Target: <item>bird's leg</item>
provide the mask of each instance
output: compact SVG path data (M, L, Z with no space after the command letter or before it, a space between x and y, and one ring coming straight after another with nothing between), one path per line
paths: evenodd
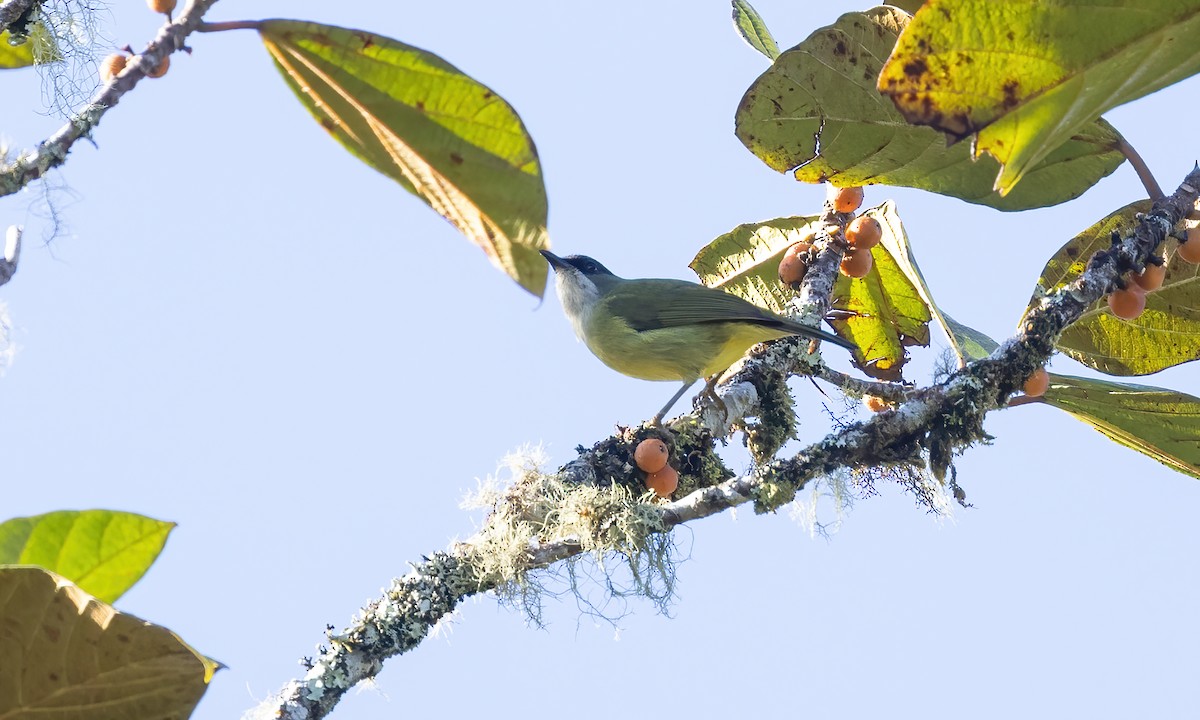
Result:
M713 402L716 406L720 408L723 414L728 415L728 409L723 400L715 393L715 388L721 378L723 377L724 373L716 373L707 379L704 388L701 392L701 396L705 396Z
M670 409L695 382L694 380L683 383L685 384L674 394L666 404L651 420L651 425L660 426L663 418Z

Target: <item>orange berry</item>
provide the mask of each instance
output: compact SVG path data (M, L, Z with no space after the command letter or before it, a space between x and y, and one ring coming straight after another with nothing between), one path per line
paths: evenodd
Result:
M1200 263L1200 226L1188 228L1187 235L1188 241L1178 245L1176 255L1186 262L1193 264Z
M1043 368L1038 368L1029 377L1025 382L1023 386L1023 391L1026 396L1033 397L1042 397L1049 388L1050 379L1047 371Z
M1166 266L1147 263L1143 272L1132 276L1133 283L1138 287L1147 292L1151 292L1157 290L1162 286L1165 276Z
M123 71L126 66L128 59L126 55L119 53L115 53L106 57L101 63L99 67L99 72L100 78L103 83L108 83Z
M679 480L677 471L672 466L667 466L656 472L647 476L645 482L647 489L652 490L661 498L667 498L677 489Z
M861 206L864 198L864 191L862 187L850 187L838 188L831 186L830 197L835 210L840 213L848 213L853 212Z
M839 268L841 273L851 278L863 278L870 272L873 266L873 259L870 250L848 250L844 256Z
M872 412L878 413L891 408L888 402L882 398L870 395L863 395L863 401L867 408Z
M661 471L667 464L669 453L667 446L660 438L649 438L640 442L634 451L634 459L638 468L644 472L653 473Z
M779 276L782 283L789 285L799 283L803 278L807 270L806 253L812 248L809 243L801 241L796 243L789 247L779 265Z
M845 232L845 238L850 247L856 250L869 250L880 242L882 235L882 227L877 219L870 217L861 216L856 218L850 223Z
M147 5L153 12L168 15L173 12L177 4L176 0L147 0Z
M159 64L151 70L146 72L146 76L152 78L161 78L166 74L169 68L170 62L169 56L165 56Z
M1119 318L1126 320L1132 320L1141 315L1145 308L1146 300L1145 293L1139 289L1135 289L1130 288L1113 291L1108 298L1108 304L1113 313Z

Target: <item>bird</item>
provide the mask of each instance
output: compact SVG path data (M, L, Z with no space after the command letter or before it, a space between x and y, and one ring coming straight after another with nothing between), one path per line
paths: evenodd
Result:
M558 256L547 250L540 251L555 272L556 289L560 302L578 338L607 366L627 376L651 381L680 381L684 385L650 421L656 426L680 397L701 377L711 377L706 389L711 392L715 379L757 343L794 335L826 341L853 351L855 344L828 332L788 319L726 292L680 279L628 279L619 277L593 258L581 255Z

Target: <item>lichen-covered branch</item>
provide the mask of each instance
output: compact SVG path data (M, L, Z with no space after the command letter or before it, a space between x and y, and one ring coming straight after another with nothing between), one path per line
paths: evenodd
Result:
M122 73L101 87L86 105L74 114L66 124L35 148L22 152L12 162L0 165L0 196L12 194L44 175L47 171L64 163L69 152L76 141L90 135L107 111L113 107L146 76L146 72L159 66L165 57L186 47L184 41L200 24L204 15L217 0L190 0L184 10L175 20L164 25L155 38L137 55L130 59Z
M35 6L41 3L43 0L6 0L0 3L0 32L6 30Z
M703 487L671 503L657 504L633 496L615 484L614 473L631 472L626 456L616 452L638 436L626 431L587 450L552 477L531 473L524 494L515 490L500 498L483 530L474 538L430 557L392 585L383 598L369 605L347 630L330 637L330 645L311 663L309 672L259 708L256 716L301 720L323 718L350 687L377 674L387 658L414 648L463 598L525 577L530 572L602 547L628 553L681 525L752 501L760 512L776 509L812 479L844 469L886 466L912 467L927 461L936 474L945 473L954 454L983 438L982 421L987 412L1002 407L1033 370L1044 365L1054 350L1055 339L1093 303L1115 288L1122 273L1138 269L1192 207L1200 193L1200 167L1140 220L1134 233L1109 250L1095 254L1081 278L1044 299L1028 313L1020 330L988 357L968 364L936 385L912 394L899 407L842 429L787 459L761 466L750 474ZM673 424L672 430L685 437L710 432L700 412ZM509 545L504 561L498 564L490 550ZM609 546L597 540L608 536Z

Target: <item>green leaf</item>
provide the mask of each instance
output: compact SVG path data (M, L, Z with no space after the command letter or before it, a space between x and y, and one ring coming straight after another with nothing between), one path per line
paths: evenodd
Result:
M988 153L1004 166L994 186L1006 194L1045 157L1108 110L1195 74L1200 68L1200 53L1195 52L1194 39L1200 31L1200 0L1061 0L1053 3L1034 0L929 0L914 16L879 78L878 89L889 94L908 121L931 126L960 139L973 135L977 154Z
M1000 346L995 340L983 333L960 323L944 313L940 313L945 329L960 360L960 366L971 361L987 357Z
M796 179L806 182L832 181L839 186L885 184L918 188L1009 211L1052 205L1075 198L1120 165L1124 158L1116 148L1119 135L1102 119L1082 127L1030 171L1031 180L1002 198L992 187L1000 165L988 156L973 161L968 144L947 145L942 134L931 128L910 125L876 88L876 76L910 17L900 9L881 7L862 13L849 13L778 57L772 66L749 87L736 113L736 134L749 150L778 172L794 171Z
M0 69L12 69L30 66L35 64L32 42L28 41L15 46L11 44L11 33L6 30L0 34Z
M548 246L546 231L547 199L534 144L517 114L500 96L434 54L367 32L297 21L268 19L259 25L260 36L290 87L323 127L354 155L420 197L484 250L492 262L534 295L542 296L549 267L537 251Z
M914 14L921 7L925 0L889 0L885 4L902 9L910 15Z
M1117 318L1108 307L1105 297L1087 308L1078 320L1064 331L1055 347L1083 364L1106 374L1124 376L1144 375L1200 358L1200 279L1200 267L1175 259L1168 253L1168 263L1163 287L1147 296L1146 309L1138 319L1128 321ZM1150 210L1150 201L1144 200L1128 205L1107 216L1069 241L1055 253L1043 270L1026 312L1039 304L1044 297L1078 278L1084 271L1093 253L1110 247L1112 232L1125 236L1136 224L1135 215Z
M1181 473L1200 478L1200 399L1183 393L1149 386L1095 380L1051 373L1051 386L1042 399L1045 403L1064 410L1119 443L1144 454Z
M60 61L64 58L55 39L46 29L43 23L35 21L27 26L28 32L23 42L13 46L11 28L0 33L0 69L14 69Z
M747 0L732 0L732 17L735 27L744 40L753 48L773 61L780 53L776 42L759 14Z
M3 640L0 644L0 717L12 719L69 720L104 720L142 718L188 718L220 665L195 651L167 629L116 611L57 574L35 567L0 567L0 616L3 620Z
M881 244L885 245L896 264L932 315L932 320L936 321L947 337L961 365L976 357L973 353L977 351L978 336L990 341L987 337L970 328L955 323L943 314L934 301L930 290L917 264L894 202L889 200L884 203L875 217L885 226Z
M929 323L932 318L931 303L915 265L906 257L907 239L893 203L889 202L865 211L861 215L876 218L881 224L884 233L880 244L872 248L873 268L865 278L854 279L838 274L831 299L833 308L849 314L836 316L830 323L839 335L855 342L860 349L854 353L855 364L869 376L886 381L902 381L901 369L909 358L904 347L914 345L929 346Z
M141 578L160 553L174 524L130 513L104 510L60 511L37 516L12 519L0 524L0 564L19 564L36 565L63 575L105 602L112 603Z
M781 283L778 274L778 267L783 255L790 246L809 237L820 228L819 215L782 218L740 225L715 239L698 253L689 265L696 273L703 284L730 292L754 304L780 314L785 313L795 293Z
M827 321L839 334L854 341L859 346L854 355L855 364L873 377L892 380L900 378L900 368L906 360L905 345L928 344L929 311L920 294L891 255L890 247L897 247L897 242L888 235L902 229L890 203L863 213L881 221L885 239L872 250L874 266L866 278L855 280L839 275L834 287L833 307L851 315ZM690 265L705 285L722 289L775 312L785 313L796 294L778 280L778 265L788 247L807 238L821 227L819 215L784 218L742 225L716 239L700 251Z

